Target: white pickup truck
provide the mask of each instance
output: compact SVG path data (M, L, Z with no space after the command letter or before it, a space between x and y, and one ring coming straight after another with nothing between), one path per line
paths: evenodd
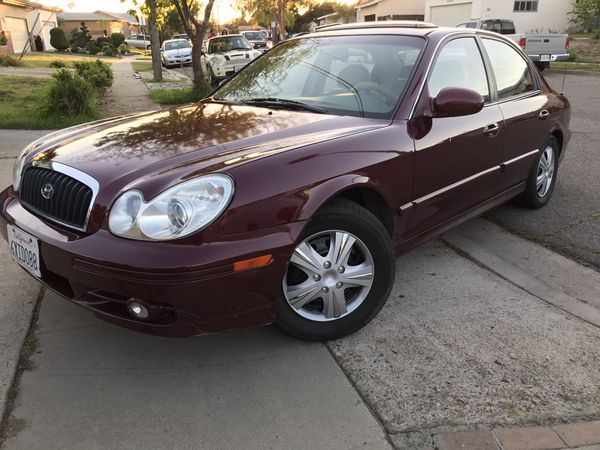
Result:
M488 19L484 20L473 20L461 23L456 26L459 28L469 28L489 30L505 35L517 42L524 51L536 64L541 71L548 67L551 62L565 60L569 59L569 46L570 42L568 34L558 34L554 33L542 34L516 34L515 27L513 21L501 19Z

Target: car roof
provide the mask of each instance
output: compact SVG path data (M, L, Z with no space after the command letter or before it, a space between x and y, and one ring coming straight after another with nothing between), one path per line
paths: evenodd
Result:
M163 43L171 42L182 41L183 41L187 43L187 39L179 38L172 38L174 39L165 40Z
M317 27L314 34L327 32L328 33L342 32L351 30L359 34L363 34L377 32L396 34L409 34L422 35L426 34L439 27L432 23L420 21L411 21L399 20L397 21L360 22L345 24L334 24ZM400 30L402 33L395 33Z
M245 37L241 34L229 34L225 35L218 35L214 36L207 40L210 40L220 38L238 37Z

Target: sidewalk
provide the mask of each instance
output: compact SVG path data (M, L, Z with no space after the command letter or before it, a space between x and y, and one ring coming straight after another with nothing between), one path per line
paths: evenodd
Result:
M101 111L103 117L109 117L161 109L159 105L155 104L148 96L148 90L143 82L134 76L134 72L131 64L132 58L125 57L113 62L112 67L114 78L113 85L107 90L102 100Z

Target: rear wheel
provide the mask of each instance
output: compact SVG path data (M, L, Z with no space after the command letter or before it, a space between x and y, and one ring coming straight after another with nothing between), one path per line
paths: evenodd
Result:
M557 139L552 135L547 140L540 151L527 180L526 189L516 200L522 206L533 209L537 209L542 207L547 204L551 197L555 186L558 166L559 146Z
M338 338L354 332L366 325L384 305L393 284L395 275L395 260L392 243L388 232L378 219L366 209L348 200L341 199L333 202L322 210L312 219L292 255L282 283L282 292L276 308L276 323L283 330L299 338L311 340L326 340Z

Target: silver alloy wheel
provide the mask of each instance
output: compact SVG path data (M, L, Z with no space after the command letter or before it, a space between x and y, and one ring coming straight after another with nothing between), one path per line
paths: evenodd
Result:
M292 255L289 266L283 281L283 292L288 303L294 312L307 319L320 322L336 320L348 315L358 308L366 298L372 286L374 278L374 265L372 255L364 243L357 237L347 232L339 230L328 230L310 236L297 246Z
M543 198L546 196L552 185L552 181L554 176L555 165L554 160L555 156L553 147L547 146L543 152L538 164L536 183L537 194L539 198Z

